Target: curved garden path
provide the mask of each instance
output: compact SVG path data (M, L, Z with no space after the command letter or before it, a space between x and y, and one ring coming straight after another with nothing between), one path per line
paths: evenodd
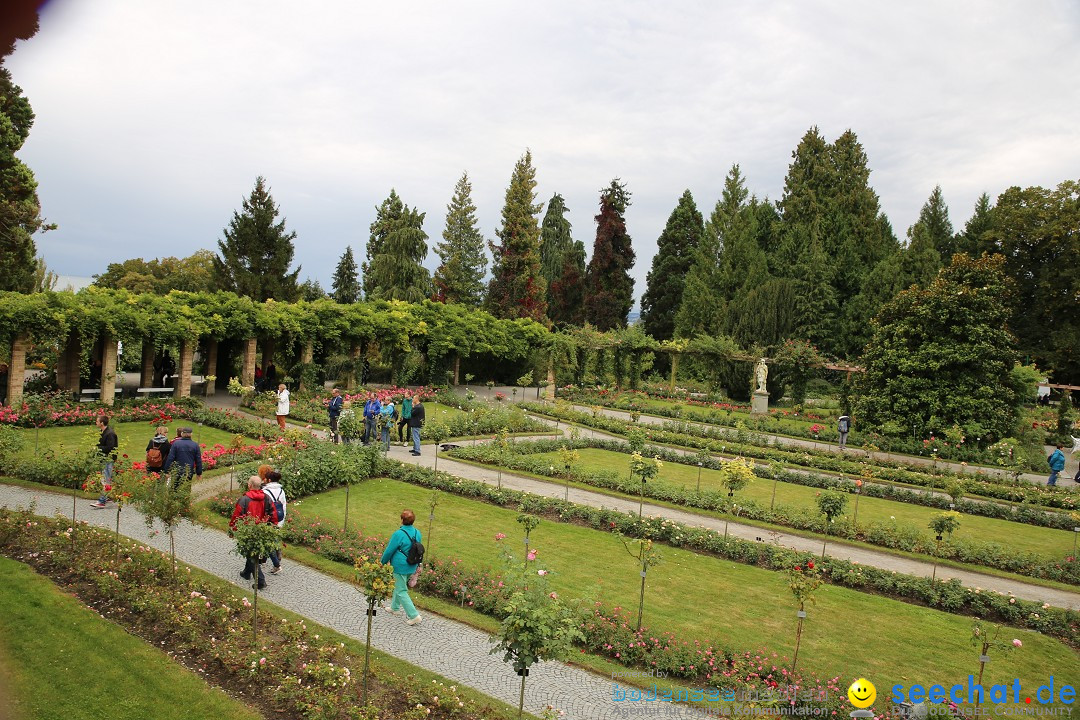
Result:
M487 633L427 612L419 626L406 626L401 617L387 613L377 615L373 630L373 646L387 653L517 707L520 680L500 656L488 654L491 647ZM363 642L365 635L364 601L355 586L297 563L285 562L281 575L267 575L268 586L259 596L287 609ZM565 711L567 720L606 720L620 717L630 703L612 701L612 680L562 663L544 662L532 666L526 687L524 708L537 716L548 704ZM177 559L242 587L250 587L238 577L243 564L232 551L236 544L225 533L185 521L175 533ZM0 506L29 508L32 502L38 515L71 517L72 505L71 496L0 484ZM142 516L132 508L121 512L121 534L168 553L169 541L164 531L151 538ZM116 511L91 509L89 500L80 498L76 505L76 520L112 529ZM663 709L666 718L701 718L706 716L687 706L666 703ZM661 713L653 702L637 711Z

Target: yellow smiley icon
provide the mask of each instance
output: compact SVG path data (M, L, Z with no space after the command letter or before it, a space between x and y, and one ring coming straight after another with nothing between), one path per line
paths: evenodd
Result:
M848 689L848 696L849 700L854 707L862 709L870 707L876 701L876 690L873 684L864 678L859 678L850 685Z

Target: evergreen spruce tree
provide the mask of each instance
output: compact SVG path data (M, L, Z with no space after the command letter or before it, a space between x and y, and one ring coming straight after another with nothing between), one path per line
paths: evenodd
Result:
M549 202L541 226L540 254L541 258L541 271L549 288L548 300L549 308L553 299L550 292L550 285L562 275L564 264L564 256L571 248L573 244L570 221L565 217L568 211L564 199L559 193L555 193Z
M642 320L644 331L655 339L666 340L674 336L676 314L682 301L686 275L694 258L693 253L702 242L705 230L702 216L696 206L691 192L687 188L680 198L658 240L658 249L647 277L647 288L642 298Z
M309 302L325 299L327 294L317 279L306 278L298 287L298 293L299 299Z
M372 239L376 238L376 229L379 233L377 242L373 243L377 249L371 260L364 279L372 284L369 298L375 299L419 302L431 296L431 280L427 269L421 264L428 254L427 235L423 229L425 214L403 203L393 190L384 205L392 208L393 212L382 218L378 217L372 227Z
M925 287L935 278L942 266L942 258L937 249L939 238L935 238L930 225L917 222L909 231L909 243L900 256L900 265L894 285L894 290L888 299L900 291L915 285Z
M459 303L478 308L483 300L484 285L483 280L487 265L483 236L477 226L476 208L471 199L471 185L466 172L455 185L453 197L447 207L446 226L443 232L443 242L438 244L436 250L442 261L434 276L435 296L439 301Z
M32 235L43 227L34 173L15 156L26 140L34 120L34 114L20 87L14 84L8 70L0 64L0 268L0 290L30 292L33 287L36 269L36 246ZM36 12L34 27L36 31Z
M558 277L549 288L550 303L548 309L549 318L559 328L571 326L582 327L585 322L584 295L584 286L586 271L586 252L583 241L573 241L571 246L563 255L562 267Z
M506 193L501 228L495 232L500 243L488 242L493 255L492 268L493 276L488 287L486 306L496 317L505 318L525 317L540 321L546 316L546 289L540 263L540 230L536 217L542 206L535 203L535 169L532 164L531 152L527 150L516 164Z
M336 302L344 304L351 304L360 301L361 289L358 276L358 270L351 246L347 246L336 267L332 281L332 296Z
M928 234L939 256L942 263L947 264L956 250L956 245L953 226L949 218L949 213L940 185L935 187L927 201L922 207L916 224L923 226ZM909 237L913 236L913 230L909 230Z
M796 294L795 321L794 333L796 337L804 337L819 346L832 339L837 331L837 299L832 281L829 258L825 253L821 239L814 237L797 263L794 272Z
M984 192L977 200L972 217L966 223L963 231L957 235L954 240L956 252L964 252L974 257L978 257L983 252L994 252L994 248L987 234L994 230L993 207L989 195Z
M619 178L615 178L608 187L601 191L600 212L595 218L598 226L592 255L586 271L585 286L586 290L585 307L586 321L603 331L626 326L627 317L633 302L633 280L628 273L635 260L631 239L626 230L624 214L630 203L630 194Z
M288 272L293 259L295 232L285 232L285 218L277 220L279 211L263 179L260 175L256 180L255 186L249 197L242 202L242 212L235 212L229 225L224 231L224 239L218 241L219 254L214 260L215 273L222 288L261 302L271 298L281 301L294 301L298 295L297 277L301 268Z
M388 234L400 223L404 210L404 205L393 187L388 197L376 208L376 217L369 227L369 237L365 251L366 258L362 265L362 288L365 298L372 298L375 291L375 284L371 271L373 260L380 252Z

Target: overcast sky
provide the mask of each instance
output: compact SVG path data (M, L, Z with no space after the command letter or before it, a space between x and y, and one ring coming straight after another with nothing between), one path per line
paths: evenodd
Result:
M1018 185L1054 186L1080 170L1080 4L1074 0L943 2L638 2L435 2L365 3L349 0L303 3L275 0L52 0L42 12L40 32L6 61L38 116L21 156L37 175L44 216L60 228L37 239L49 267L64 275L90 275L128 257L182 256L215 243L259 174L265 176L297 240L296 261L328 289L334 266L348 243L361 260L375 208L393 189L427 214L431 269L454 182L468 170L483 233L493 239L513 165L527 147L532 150L541 202L557 191L566 198L575 237L592 249L599 190L618 175L634 195L626 220L637 254L635 296L641 296L659 232L686 187L707 217L732 163L740 163L752 193L778 200L792 151L809 126L817 125L829 141L851 127L864 145L882 206L901 238L935 185L941 184L955 226L962 227L979 194Z

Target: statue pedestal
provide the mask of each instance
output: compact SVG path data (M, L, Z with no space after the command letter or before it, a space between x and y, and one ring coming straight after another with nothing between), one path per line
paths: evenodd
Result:
M752 396L751 407L751 415L768 414L768 403L769 393L759 391L755 391Z

